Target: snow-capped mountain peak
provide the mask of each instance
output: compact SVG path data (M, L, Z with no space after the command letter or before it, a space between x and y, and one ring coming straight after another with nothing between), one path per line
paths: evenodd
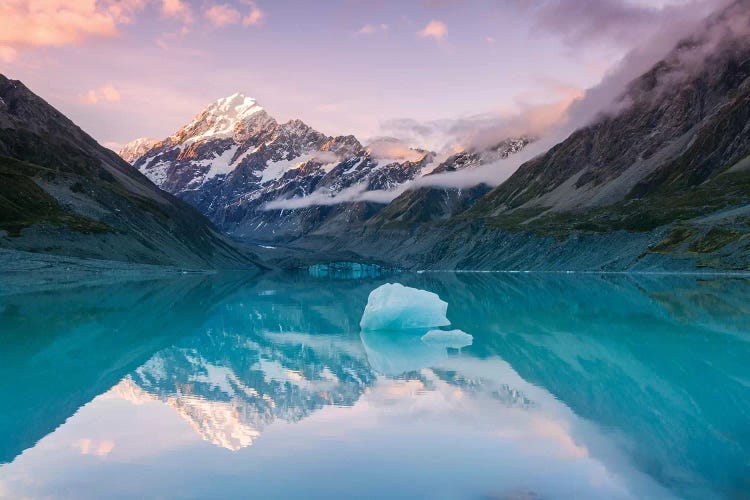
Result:
M207 109L217 117L231 121L241 121L254 114L263 110L254 98L246 96L240 92L227 97L219 99Z
M277 241L296 237L324 223L328 217L354 221L361 216L368 216L377 211L376 202L349 212L347 207L329 210L330 214L318 216L316 209L306 211L305 197L327 206L334 197L351 201L358 193L373 192L378 200L386 192L396 193L408 183L425 175L474 167L516 152L529 143L528 139L507 139L489 151L467 153L438 162L436 153L410 146L399 139L387 137L374 138L365 146L352 135L332 137L318 131L296 118L280 124L253 99L242 94L235 94L214 102L174 135L159 143L134 162L134 166L160 187L196 206L220 228L236 238L257 241Z
M187 125L179 130L171 139L173 144L189 144L209 140L227 138L241 138L268 127L276 126L275 120L269 116L256 100L241 93L236 93L226 97L219 99L210 105L200 113Z

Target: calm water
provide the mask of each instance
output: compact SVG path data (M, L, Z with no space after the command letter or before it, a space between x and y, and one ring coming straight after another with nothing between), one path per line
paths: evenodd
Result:
M407 497L430 498L747 498L750 494L750 281L738 278L572 275L404 274L355 280L294 276L246 277L186 277L166 282L147 282L0 297L0 498L161 498ZM422 342L420 331L360 332L359 324L370 292L387 281L434 292L447 302L450 327L473 334L473 345L456 350Z

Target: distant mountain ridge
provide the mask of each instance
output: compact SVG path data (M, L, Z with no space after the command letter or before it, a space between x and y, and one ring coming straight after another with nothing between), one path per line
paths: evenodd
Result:
M155 145L159 142L158 139L148 138L138 138L123 146L117 151L118 155L126 161L131 164Z
M245 241L275 243L292 241L320 231L342 231L359 226L387 203L379 198L422 176L476 167L520 151L531 141L527 138L503 140L487 151L465 152L439 162L435 153L421 149L409 148L393 139L382 139L365 147L353 135L333 137L322 134L298 119L279 124L253 99L238 93L214 102L173 135L157 143L134 162L134 166L162 188L191 203L231 236Z

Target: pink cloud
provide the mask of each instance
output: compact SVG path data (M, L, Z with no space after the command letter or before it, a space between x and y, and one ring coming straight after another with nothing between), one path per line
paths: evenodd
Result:
M81 96L81 98L85 103L93 105L102 102L119 102L121 97L120 93L113 85L108 84L98 88L90 90Z
M228 4L220 4L218 5L214 5L207 9L205 13L207 19L215 26L220 27L233 24L236 24L240 22L242 16L239 11Z
M133 22L135 13L142 11L150 0L109 0L108 2L104 2L107 10L118 22L127 23Z
M104 457L110 454L115 447L115 443L110 440L102 440L98 441L86 438L84 438L75 443L75 448L77 448L82 455L94 455L100 457Z
M90 37L113 37L119 33L116 25L131 22L134 14L145 6L146 0L111 0L107 1L85 0L3 0L0 4L0 60L9 61L15 59L20 51L38 47L53 47L79 43Z
M438 40L442 39L447 33L447 26L444 22L437 20L432 20L421 30L417 33L420 37L431 38Z
M252 1L243 2L250 6L250 10L248 14L243 18L242 22L244 26L252 25L256 25L260 23L263 19L265 15L263 11L258 8L256 4Z
M243 17L240 11L226 3L213 5L205 11L205 15L209 22L215 26L220 27L241 23L246 26L251 25L257 25L262 21L264 14L257 6L254 2L246 1L244 3L250 6L250 11Z
M0 45L0 62L10 62L14 61L17 57L17 50L12 48L8 46L4 46Z
M376 25L370 24L366 24L354 33L356 35L372 35L376 34L380 32L387 32L390 27L386 24L382 24Z
M576 87L550 80L539 79L543 86L542 90L519 94L509 104L483 114L454 119L446 119L424 122L408 119L397 119L389 120L381 124L381 133L398 138L408 144L422 145L442 151L481 150L494 145L505 138L522 136L543 137L551 131L562 126L568 120L571 107L584 97L584 90Z
M191 6L183 0L162 0L162 6L161 11L163 16L177 18L182 20L185 24L191 24L193 21L193 14Z

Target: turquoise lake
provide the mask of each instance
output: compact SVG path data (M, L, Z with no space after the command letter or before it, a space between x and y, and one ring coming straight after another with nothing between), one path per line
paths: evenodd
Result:
M406 273L350 279L298 274L183 276L167 279L0 295L0 498L495 498L518 499L595 498L750 498L750 280L742 277L700 276L556 274ZM448 303L446 330L458 329L474 337L470 346L450 347L421 340L427 329L360 330L360 323L371 292L387 282L432 292Z

